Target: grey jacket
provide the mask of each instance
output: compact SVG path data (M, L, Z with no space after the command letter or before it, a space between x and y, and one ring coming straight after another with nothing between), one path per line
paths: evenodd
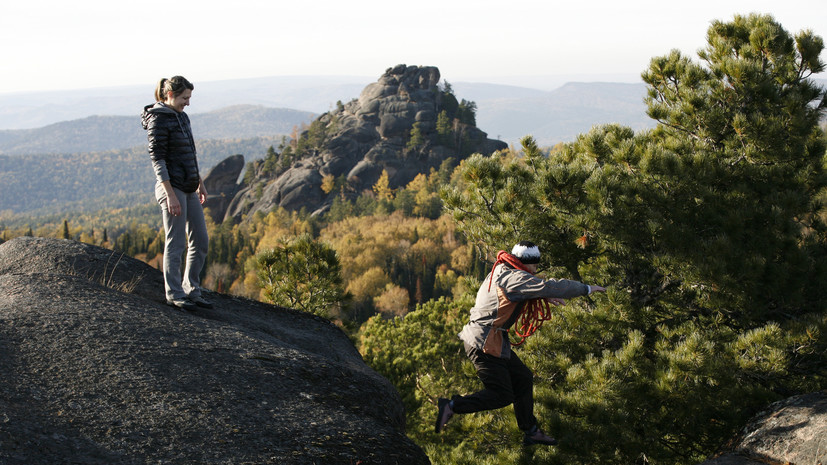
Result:
M145 106L142 115L142 126L147 132L148 148L157 182L169 181L173 187L187 193L191 193L197 190L200 180L195 146L190 125L190 121L186 113L173 110L161 102Z
M459 338L465 343L490 355L503 358L510 358L511 350L507 332L520 316L526 301L539 298L571 298L589 294L589 287L585 284L575 281L563 279L544 280L530 273L513 268L506 264L498 264L493 271L493 283L490 274L484 280L477 294L475 305L470 311L470 320L459 334Z

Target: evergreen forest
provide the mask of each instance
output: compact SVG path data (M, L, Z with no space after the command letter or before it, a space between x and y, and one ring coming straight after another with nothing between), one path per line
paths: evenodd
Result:
M641 133L619 125L597 126L570 143L542 148L528 135L517 148L447 162L403 186L390 188L386 173L371 190L339 198L321 216L279 209L217 224L208 221L210 247L203 283L210 289L299 309L331 319L351 337L367 364L394 383L405 403L408 435L424 449L434 464L698 464L719 449L756 413L772 402L792 395L827 389L827 158L824 120L827 92L811 79L824 70L822 38L806 30L792 35L769 15L752 14L710 23L706 46L693 58L675 50L653 59L641 76L647 87L647 113L658 125ZM606 286L607 293L573 300L555 310L539 331L515 350L535 374L535 412L543 429L561 441L557 447L524 447L511 408L453 417L442 434L434 433L437 398L479 391L480 383L458 337L476 295L498 252L522 240L535 241L543 253L539 274ZM61 237L102 245L160 267L163 242L158 206L152 203L90 213L60 214L0 227L0 242L22 235ZM259 158L279 157L273 148Z

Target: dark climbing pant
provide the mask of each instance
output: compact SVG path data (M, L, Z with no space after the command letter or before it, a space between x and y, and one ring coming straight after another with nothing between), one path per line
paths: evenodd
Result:
M478 375L484 386L483 390L467 396L454 396L452 399L454 403L453 409L454 413L471 413L481 411L497 409L513 404L518 427L524 431L528 431L538 423L533 414L533 374L530 370L518 357L513 351L507 359L497 357L486 354L482 351L465 344L466 354L474 365Z

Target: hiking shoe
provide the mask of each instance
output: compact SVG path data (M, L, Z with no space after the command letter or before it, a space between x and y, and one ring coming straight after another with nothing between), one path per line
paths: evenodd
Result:
M198 306L204 308L209 309L213 308L213 304L202 297L200 296L191 296L190 295L189 300Z
M439 434L450 419L454 414L453 410L451 407L449 399L439 398L438 401L438 411L436 420L435 431Z
M180 298L178 299L168 300L167 304L181 309L189 311L193 311L198 308L196 304L188 298Z
M523 444L526 445L533 445L537 444L548 445L553 446L558 444L558 441L554 438L547 435L541 430L535 427L532 432L527 432L524 437Z

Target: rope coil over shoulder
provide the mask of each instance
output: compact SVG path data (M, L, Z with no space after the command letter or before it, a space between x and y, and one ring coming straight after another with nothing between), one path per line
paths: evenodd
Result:
M519 340L518 342L511 342L511 346L519 346L530 336L539 329L544 321L550 320L552 316L550 303L544 298L527 300L521 313L513 327L515 333ZM493 280L493 272L497 265L505 263L517 269L531 273L523 263L513 255L505 251L500 250L497 255L497 259L493 266L489 282L489 291Z

